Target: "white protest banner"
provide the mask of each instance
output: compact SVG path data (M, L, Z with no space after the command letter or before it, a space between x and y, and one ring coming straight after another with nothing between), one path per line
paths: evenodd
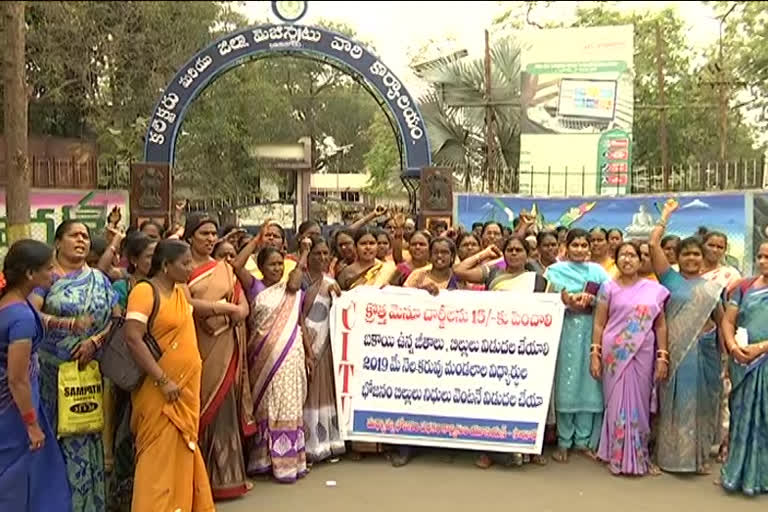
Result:
M563 319L564 309L558 294L501 292L442 291L437 298L417 289L359 287L334 300L331 315L331 334L340 430L343 438L348 440L458 448L504 452L541 453L545 425Z

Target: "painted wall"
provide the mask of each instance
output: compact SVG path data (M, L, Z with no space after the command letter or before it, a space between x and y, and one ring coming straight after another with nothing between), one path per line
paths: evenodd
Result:
M540 226L545 228L560 225L589 229L598 226L606 228L620 228L628 238L647 238L653 226L659 219L661 207L669 196L661 195L610 197L541 198L463 194L456 194L454 200L455 207L454 218L468 230L474 222L494 220L510 226L515 216L522 210L536 213ZM683 237L692 236L701 225L727 234L729 242L729 255L742 270L751 271L755 251L761 241L768 239L768 194L747 192L739 194L691 194L677 195L681 206L671 219L666 232Z
M55 230L62 221L69 219L77 219L88 225L94 235L101 235L107 223L107 217L112 209L116 206L120 208L122 213L122 219L121 223L125 226L129 218L129 204L127 191L119 190L68 190L32 189L30 198L31 214L31 228L32 238L49 243L53 242ZM4 189L0 199L0 259L4 258L8 248L8 243L6 231L6 196Z

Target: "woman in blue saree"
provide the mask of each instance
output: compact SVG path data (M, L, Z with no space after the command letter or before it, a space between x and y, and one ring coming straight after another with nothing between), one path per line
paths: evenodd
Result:
M716 326L720 324L722 316L721 297L723 286L700 277L703 260L703 249L699 238L684 239L678 246L679 273L671 268L662 248L661 242L668 219L678 205L677 201L670 200L665 204L660 221L651 233L650 246L653 268L661 283L670 293L666 308L669 352L668 379L659 384L659 400L656 451L657 465L664 471L671 472L707 474L710 470L709 461L712 442L716 430L721 383L720 376L720 359Z
M68 219L56 229L53 285L37 288L30 297L30 301L41 313L47 331L40 350L41 399L55 432L57 430L58 410L58 370L62 363L76 360L85 365L90 360L101 345L107 333L117 298L109 280L102 272L88 267L85 261L90 249L90 234L86 225ZM73 512L102 512L106 509L104 448L101 433L66 436L58 440L63 454L72 495Z
M726 490L752 495L768 492L768 367L765 363L768 359L768 278L768 243L763 242L758 251L757 264L760 275L756 278L744 280L734 290L727 305L722 327L726 350L731 355L730 370L732 389L730 396L730 425L728 457L721 470L721 483ZM740 344L734 335L737 327L746 329L747 339Z
M26 299L35 287L50 285L52 270L52 251L46 244L32 240L21 240L11 247L4 261L5 288L0 293L0 436L0 510L19 512L46 512L56 510L67 512L71 510L71 498L62 455L56 441L55 434L40 401L38 351L44 332L39 315Z
M573 448L594 458L594 453L598 446L604 407L601 383L590 375L590 349L593 325L592 307L601 284L609 279L608 273L599 264L588 261L589 249L589 234L580 228L569 231L566 239L567 261L555 263L547 268L545 275L553 291L560 292L567 307L563 323L556 369L554 395L557 427L558 449L553 456L555 462L568 462L568 450Z

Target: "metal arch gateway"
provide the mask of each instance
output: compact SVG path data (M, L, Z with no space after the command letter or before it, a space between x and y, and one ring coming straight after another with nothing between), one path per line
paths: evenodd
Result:
M187 109L198 95L212 82L227 71L251 60L278 55L298 54L320 61L328 59L356 78L360 79L378 94L396 122L401 140L402 177L411 180L419 178L422 169L431 165L431 154L424 121L415 101L395 75L374 55L367 51L363 45L340 34L317 27L287 24L283 25L264 25L252 27L223 36L192 57L173 78L166 87L151 116L145 139L144 159L146 163L174 165L176 140Z

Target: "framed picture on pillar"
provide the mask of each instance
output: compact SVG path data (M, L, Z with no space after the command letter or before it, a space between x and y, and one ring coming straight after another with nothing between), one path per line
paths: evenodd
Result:
M172 204L171 200L172 190L172 183L171 168L168 164L134 163L131 165L130 186L130 202L131 224L136 225L139 219L163 219L163 225L168 225Z
M421 228L427 228L429 223L428 219L448 220L448 225L451 226L450 220L452 216L453 204L453 177L452 172L449 168L431 167L424 167L421 172L420 190L421 194L420 208Z

